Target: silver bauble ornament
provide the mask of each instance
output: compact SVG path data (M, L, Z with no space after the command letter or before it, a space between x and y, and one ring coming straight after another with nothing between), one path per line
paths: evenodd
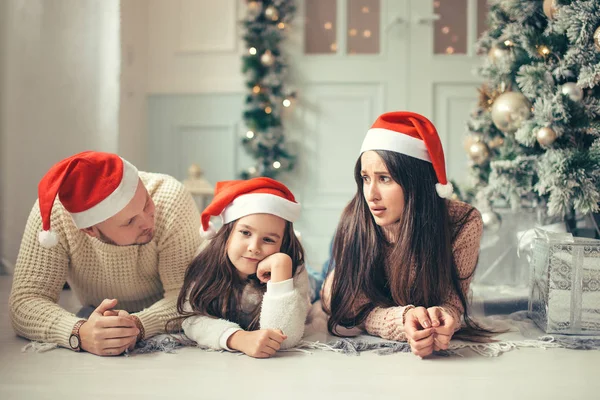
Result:
M510 58L511 54L510 50L504 46L496 44L491 47L488 53L488 56L492 62L505 62Z
M496 213L490 210L491 211L486 211L481 214L483 225L486 230L489 230L493 232L498 231L501 226L501 220L500 216Z
M277 21L279 17L279 14L277 10L274 6L270 5L265 10L265 16L269 19L273 21Z
M556 132L552 129L549 127L541 127L536 134L536 137L539 144L543 146L548 146L552 144L556 140L557 136Z
M489 161L490 155L489 149L485 143L480 141L474 143L469 147L468 154L475 164L480 165L480 166L485 164Z
M504 133L513 133L519 129L523 123L531 117L531 104L527 98L522 94L518 92L505 92L496 98L492 106L491 114L492 120L497 128Z
M553 20L557 10L557 0L544 0L543 5L543 11L549 20Z
M265 66L272 66L274 62L274 57L271 51L270 50L266 50L261 56L260 59L261 63Z
M595 31L593 35L594 42L595 48L599 53L600 51L600 25Z
M567 95L572 101L577 102L581 101L583 99L584 95L583 90L579 87L578 87L576 83L572 82L567 82L561 86L561 93Z

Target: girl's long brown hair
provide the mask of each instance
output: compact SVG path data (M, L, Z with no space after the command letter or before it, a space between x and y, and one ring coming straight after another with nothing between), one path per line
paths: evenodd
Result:
M457 294L465 310L464 316L468 326L480 329L470 319L467 313L467 303L459 282L470 277L460 277L452 253L452 242L461 230L473 209L469 211L456 222L451 224L446 200L439 197L435 191L436 176L432 164L395 152L377 150L377 154L382 158L393 180L403 188L405 207L398 225L397 242L389 243L381 227L375 223L363 194L363 183L361 173L361 158L357 160L354 173L358 191L343 212L334 237L332 256L329 269L335 268L329 311L328 331L334 335L338 326L349 328L360 326L375 307L388 307L410 304L426 307L440 305L453 290ZM411 268L416 268L414 280L410 280Z
M225 319L239 323L245 330L254 330L259 329L260 303L252 313L250 322L246 327L240 318L242 293L247 284L255 285L263 294L267 287L259 281L254 274L249 276L248 280L243 280L229 259L227 253L228 240L233 231L237 220L223 226L203 251L198 254L188 268L185 275L184 282L177 301L177 306L179 317L169 322L180 321L192 315L202 315ZM290 256L292 260L292 277L304 265L304 251L294 232L292 222L286 221L280 252L284 253ZM191 304L192 312L183 311L186 300Z

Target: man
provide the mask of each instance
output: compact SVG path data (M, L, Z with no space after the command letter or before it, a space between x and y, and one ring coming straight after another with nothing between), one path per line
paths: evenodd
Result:
M13 325L17 334L32 340L54 343L76 351L84 350L97 355L119 355L139 341L165 331L165 323L177 315L176 300L187 268L200 244L198 211L190 194L174 178L164 175L138 171L132 164L114 154L87 151L70 157L53 166L38 184L38 199L30 214L22 241L15 269L9 305ZM57 301L66 280L84 305L96 308L88 319L80 318L58 306Z

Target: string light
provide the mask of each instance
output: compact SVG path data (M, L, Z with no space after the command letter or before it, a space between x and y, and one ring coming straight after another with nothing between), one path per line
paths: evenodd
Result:
M281 167L281 163L278 161L274 161L276 162L272 162L274 163L272 164L275 169L279 169Z
M446 48L446 53L449 54L453 54L455 51L455 49L451 46L450 46Z
M362 7L362 13L369 13L369 11L370 11L368 7L364 6L366 7Z
M253 93L257 94L261 92L261 87L259 85L255 85L252 89Z
M371 37L371 32L370 30L366 30L363 32L363 36L366 38L367 38Z
M284 99L282 103L285 108L290 107L291 103L291 102L288 98Z
M330 47L331 51L335 52L337 49L337 45L335 42L331 44Z
M254 138L255 134L253 131L250 130L246 132L246 136L249 140L250 139Z
M546 46L545 45L542 45L538 46L538 53L543 56L546 56L550 54L551 53L550 49Z
M248 54L255 55L256 55L257 51L257 49L253 47L252 47L250 48L249 48L248 52L250 53Z
M450 32L450 28L448 26L444 26L441 31L442 31L443 34L448 34Z
M349 30L349 35L353 37L357 35L357 29L356 29L353 28Z
M285 23L283 22L279 22L277 26L278 26L278 28L282 30L285 29Z
M331 30L332 28L332 24L331 22L327 22L324 24L324 28L327 30Z
M507 47L510 47L514 45L514 43L510 40L508 39L504 41L504 45Z
M269 106L266 106L264 110L266 114L271 114L272 110L273 109Z

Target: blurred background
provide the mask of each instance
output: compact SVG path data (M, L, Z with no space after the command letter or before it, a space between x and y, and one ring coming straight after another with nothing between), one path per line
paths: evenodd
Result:
M253 21L251 9L257 6L256 15L267 14L283 37L270 58L262 57L263 66L276 65L271 88L279 84L285 89L277 95L288 103L271 105L283 123L280 159L269 159L269 169L277 161L282 171L276 176L290 186L304 207L299 225L311 264L319 265L327 258L329 242L342 209L354 193L353 167L364 135L379 113L392 110L410 110L424 114L436 124L443 142L450 177L456 181L467 180L468 158L463 148L465 124L477 100L481 80L472 73L479 60L474 51L477 38L485 29L486 0L295 0L295 11L285 14L285 2L272 2L280 16L269 13L261 2L193 0L54 0L0 1L2 134L1 225L2 262L14 264L27 217L37 195L37 182L52 164L71 154L89 149L119 153L142 170L166 173L184 181L192 164L198 165L208 183L258 174L252 152L245 151L253 128L248 126L248 82L253 80L251 63L244 73L250 48L245 21Z

